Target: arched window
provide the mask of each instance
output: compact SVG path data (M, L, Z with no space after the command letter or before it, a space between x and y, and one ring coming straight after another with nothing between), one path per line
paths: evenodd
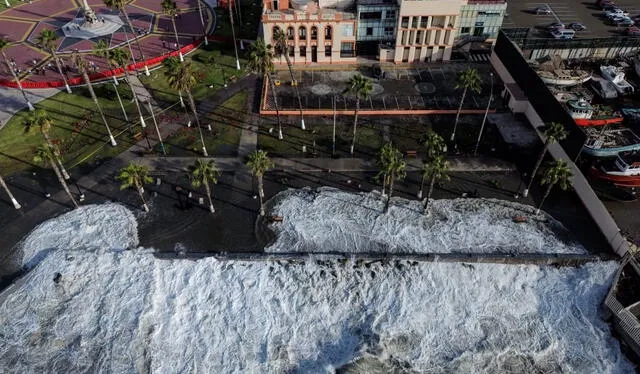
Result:
M287 39L290 40L294 40L294 28L292 27L288 27L287 30Z
M325 26L325 40L331 40L332 38L332 30L331 26L327 26L326 28Z
M311 40L317 40L317 27L313 26L311 28Z
M300 26L299 29L299 39L306 39L307 33L306 27L302 26Z
M280 33L280 28L278 26L274 26L272 29L272 37L276 37L275 36L279 31Z

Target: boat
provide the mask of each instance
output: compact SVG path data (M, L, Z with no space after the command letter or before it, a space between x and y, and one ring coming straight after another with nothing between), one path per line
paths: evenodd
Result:
M617 113L607 113L598 111L586 100L582 97L572 100L567 100L565 104L568 112L572 117L578 126L603 126L611 124L620 123L625 119Z
M601 162L599 166L590 168L590 175L594 178L612 183L618 187L640 187L640 153L636 152L624 152L619 154L615 159L612 159Z
M584 146L583 152L595 157L611 157L623 152L636 151L640 151L640 137L630 129L622 127L607 129L603 130L599 128L591 127L585 127L583 130L587 136Z
M640 76L640 56L633 58L634 68L636 73L639 78Z
M618 93L623 95L628 94L634 93L635 89L630 83L625 80L625 74L622 69L614 66L601 66L600 69L603 77L614 84L616 89Z
M583 127L596 126L605 126L613 124L618 124L623 122L624 118L619 116L605 115L597 116L588 119L575 119L575 123L579 126Z
M551 71L539 71L538 74L544 83L551 85L562 86L573 86L581 84L591 79L591 73L581 70L556 69Z
M623 115L624 118L631 123L640 125L640 108L622 108L621 111Z
M618 97L618 93L615 85L611 82L597 75L593 75L591 81L590 79L589 84L594 91L603 99L614 99Z

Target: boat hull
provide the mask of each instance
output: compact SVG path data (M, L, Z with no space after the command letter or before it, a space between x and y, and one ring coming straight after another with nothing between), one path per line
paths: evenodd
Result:
M624 119L623 117L612 117L610 118L606 118L598 119L594 118L588 119L583 119L581 118L575 119L575 123L579 126L603 126L611 124L622 123Z
M617 175L607 173L599 169L592 167L590 171L591 176L600 180L611 182L617 186L622 187L640 187L640 175L631 176Z
M568 87L578 85L587 82L591 77L589 74L588 76L580 77L573 79L552 78L542 77L541 78L545 84L551 85L562 86Z
M597 157L610 157L615 156L622 152L629 151L635 151L640 150L640 144L635 144L621 147L601 148L593 148L586 146L583 148L583 152L592 156Z

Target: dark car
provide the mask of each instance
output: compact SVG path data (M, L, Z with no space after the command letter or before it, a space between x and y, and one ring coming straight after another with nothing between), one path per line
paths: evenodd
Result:
M627 17L624 18L612 20L612 24L613 24L619 27L627 27L634 26L635 22L631 19Z
M600 7L601 8L607 7L608 6L612 6L616 4L613 1L609 0L602 0L596 2L596 6Z
M569 23L568 28L569 28L575 31L582 31L586 30L586 26L583 24L579 22Z
M626 34L629 36L640 36L640 28L635 26L631 26L633 27L628 27L626 30Z
M538 15L549 15L552 13L550 7L546 5L545 6L541 6L534 9L534 12Z

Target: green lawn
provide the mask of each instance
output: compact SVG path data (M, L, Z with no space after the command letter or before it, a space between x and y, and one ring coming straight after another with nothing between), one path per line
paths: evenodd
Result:
M185 57L185 60L191 60L198 79L198 83L192 92L195 99L199 101L224 86L225 81L227 82L234 77L238 79L245 75L243 70L238 71L236 68L235 56L231 47L226 47L220 43L215 43L211 42L208 46L200 49ZM178 93L169 86L165 74L165 68L159 68L151 72L150 76L141 75L140 79L153 95L156 100L165 104L174 103L179 100ZM240 60L241 67L245 65L245 60Z
M200 118L202 125L210 124L212 128L211 133L203 127L203 134L209 155L224 156L236 156L237 150L248 104L247 99L248 93L244 91L235 95L214 110L215 112ZM179 156L192 156L196 153L200 153L201 145L198 130L194 127L187 128L185 127L166 139L165 143L168 155Z
M49 135L61 150L65 164L69 169L87 162L114 157L132 145L125 130L127 127L121 110L111 85L102 85L94 87L113 133L117 135L118 147L110 147L106 129L86 89L78 87L73 88L73 95L62 92L35 105L38 108L45 109L52 118L52 127ZM44 142L42 135L37 129L32 129L29 133L25 133L24 122L28 111L20 111L0 131L0 169L5 176L34 167L32 160L35 148ZM119 90L130 118L134 118L135 105L131 103L131 92L121 83Z
M238 17L234 18L236 37L239 39L244 39L255 40L257 36L258 27L260 23L260 19L262 12L262 2L257 1L253 1L250 3L245 2L241 7L242 22L238 22ZM214 35L232 37L231 26L228 14L228 9L219 7L216 9L217 21L216 30L214 31Z

